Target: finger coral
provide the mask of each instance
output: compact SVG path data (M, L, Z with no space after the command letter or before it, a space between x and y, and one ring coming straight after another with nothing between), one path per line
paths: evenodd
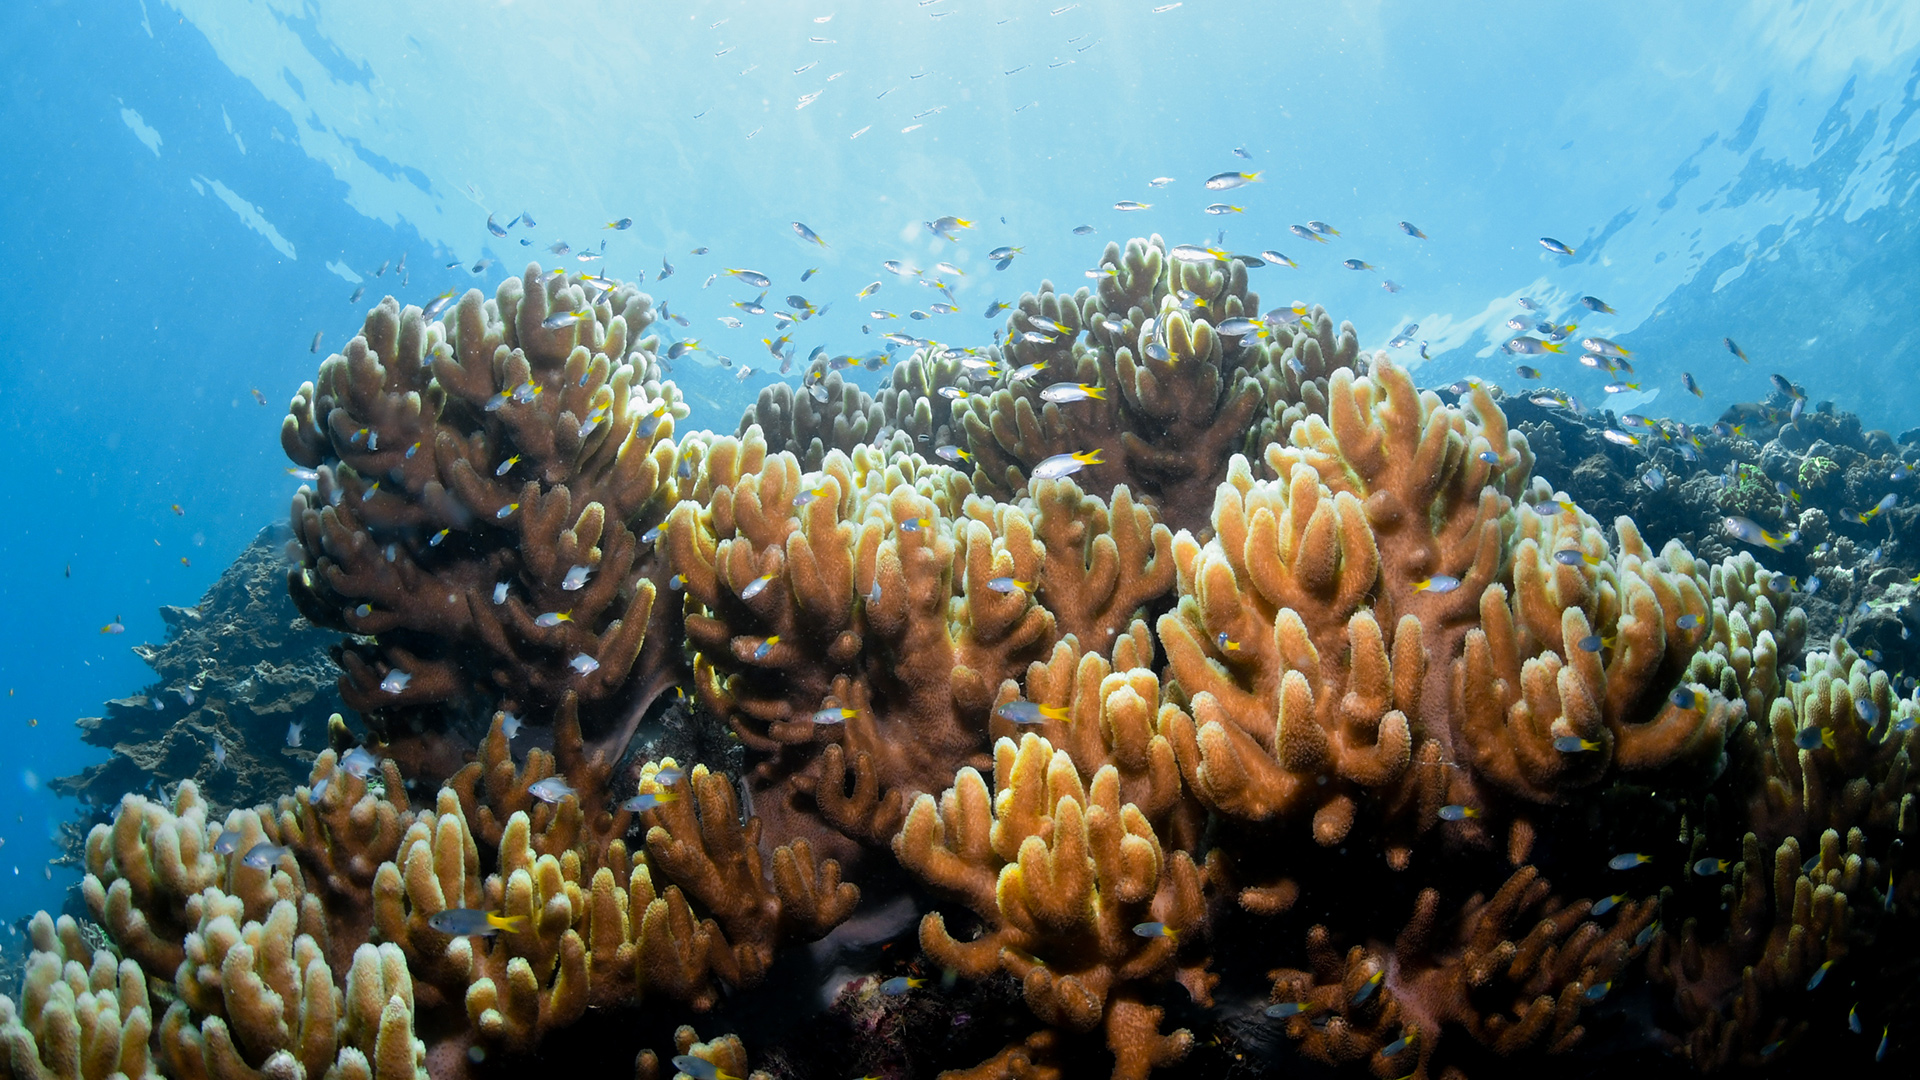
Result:
M640 812L606 805L606 759L584 758L577 721L561 717L557 756L537 749L516 769L498 714L479 763L438 794L432 810L411 810L392 759L372 766L322 751L309 784L272 806L238 810L212 824L193 784L183 782L170 807L128 795L114 823L91 834L83 895L129 964L171 986L169 1007L156 1028L159 1059L168 1075L228 1075L290 1056L311 1072L353 1067L384 1078L428 1067L444 1076L492 1053L527 1056L594 1007L633 1006L649 991L705 1010L716 1002L719 985L747 987L762 979L780 943L823 935L852 911L860 895L832 860L817 860L804 840L777 848L763 867L757 821L740 818L728 779L666 761L647 764L638 781L654 808ZM558 777L556 764L585 789L528 807L516 795ZM630 853L623 835L636 816L645 822L645 853ZM27 1049L63 1037L41 1023ZM415 1034L422 1017L436 1033L431 1046ZM460 920L463 912L493 919L478 930ZM485 859L470 820L485 825Z
M1020 982L1028 1005L1043 1022L1072 1030L1102 1028L1115 1059L1114 1077L1135 1080L1188 1053L1192 1039L1185 1029L1163 1036L1157 1031L1163 1010L1147 1003L1142 986L1172 977L1205 931L1206 911L1202 874L1186 851L1167 852L1140 808L1120 801L1119 771L1106 765L1084 786L1071 758L1032 733L1017 744L1005 738L996 743L993 792L976 770L963 769L937 803L929 794L919 795L894 846L901 863L936 889L955 896L986 922L990 931L969 941L955 940L938 912L921 922L920 944L935 961L974 979L1002 970ZM1204 976L1187 982L1203 1005L1209 1002Z
M777 837L808 836L846 854L846 836L881 846L897 830L911 796L943 786L960 765L983 761L989 712L999 685L1051 648L1064 630L1103 643L1172 585L1171 535L1122 487L1109 506L1067 481L1039 483L1031 501L997 505L973 498L965 476L910 454L859 448L851 457L830 450L817 473L803 473L792 454L769 454L756 428L745 439L715 441L692 488L707 504L685 501L671 514L664 543L686 601L686 633L694 651L694 681L702 703L729 720L749 750L764 755L751 780Z
M773 452L791 451L809 472L821 469L828 449L850 454L855 447L876 441L887 424L878 402L834 369L824 360L815 360L808 368L799 391L782 381L763 388L755 405L744 415L735 437L745 437L750 428L757 427Z
M1475 389L1471 414L1416 391L1405 372L1381 357L1363 379L1341 369L1329 379L1329 414L1296 424L1292 445L1269 448L1266 462L1281 480L1257 481L1239 458L1216 498L1213 537L1203 546L1184 533L1176 543L1182 599L1158 625L1172 675L1192 707L1173 714L1169 733L1195 795L1217 811L1249 822L1307 820L1322 845L1342 842L1364 810L1385 830L1389 860L1403 866L1415 837L1437 827L1480 839L1498 824L1516 864L1525 861L1532 831L1530 803L1554 803L1617 768L1647 771L1718 754L1729 710L1722 700L1673 693L1694 651L1680 621L1701 622L1707 613L1703 575L1682 548L1655 558L1627 520L1620 523L1618 553L1579 508L1527 488L1532 455L1483 389Z
M476 698L523 708L551 708L569 693L587 705L607 701L635 681L646 699L647 679L629 680L654 621L667 622L670 604L653 620L657 590L646 535L676 499L674 421L687 413L671 383L660 381L650 339L636 339L652 318L649 298L629 286L543 274L534 264L521 279L506 281L490 303L471 290L439 322L389 300L371 310L363 329L295 398L281 436L286 453L316 476L294 499L293 520L303 564L288 579L297 603L312 622L353 634L339 649L342 698L365 715ZM653 635L663 656L668 632Z
M1896 918L1902 881L1911 889L1912 872L1895 863L1896 846L1912 833L1913 767L1920 705L1893 695L1888 677L1838 639L1828 652L1811 654L1762 716L1743 726L1734 742L1728 775L1687 821L1682 852L1661 882L1665 929L1649 958L1649 976L1669 992L1685 1027L1670 1037L1672 1045L1703 1070L1768 1064L1808 1032L1809 1022L1789 1007L1812 997L1832 965L1846 963L1864 928Z
M1522 867L1489 898L1475 893L1445 927L1440 891L1428 887L1418 894L1405 926L1390 950L1354 945L1342 956L1325 925L1308 934L1306 949L1311 969L1276 971L1269 1016L1286 1017L1286 1028L1307 1056L1328 1064L1361 1063L1401 1075L1418 1075L1430 1066L1446 1029L1460 1030L1504 1057L1531 1047L1562 1054L1582 1039L1581 1011L1602 1001L1645 944L1643 932L1653 919L1654 901L1624 906L1610 928L1590 918L1593 905L1585 900L1562 907L1533 867Z

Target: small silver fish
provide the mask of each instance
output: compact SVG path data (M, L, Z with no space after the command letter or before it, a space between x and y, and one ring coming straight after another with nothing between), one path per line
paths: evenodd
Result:
M568 570L561 583L561 588L565 591L577 591L583 587L591 571L590 567L583 565L575 565Z
M384 692L397 695L403 692L411 680L411 674L395 668L387 674L380 684L380 689Z
M1088 465L1102 464L1099 448L1092 451L1079 451L1054 455L1044 460L1034 467L1030 477L1036 480L1058 479L1079 472Z
M286 745L291 748L300 748L303 740L303 725L297 721L289 721L286 738Z
M528 919L525 914L510 917L480 909L456 908L437 912L427 918L428 923L434 930L452 937L475 935L490 936L504 929L515 933L524 932Z
M577 796L576 790L563 778L557 775L547 777L530 785L527 790L533 797L550 804L556 804L568 796Z
M1526 355L1541 355L1562 352L1559 345L1523 335L1508 341L1502 346L1503 350L1513 354Z
M237 851L242 838L240 832L236 830L228 830L222 832L212 845L212 851L218 854L230 856Z
M1730 536L1752 545L1769 547L1774 550L1783 550L1795 538L1790 534L1784 537L1773 534L1749 519L1738 516L1730 516L1722 519L1723 530Z
M340 760L341 768L349 774L357 778L364 779L372 773L379 763L379 759L362 747L353 747Z
M246 850L241 859L242 863L249 867L265 871L271 869L280 858L291 853L291 847L276 845L263 841Z
M587 675L599 669L600 665L596 659L584 653L578 653L570 661L569 666L580 675Z
M1247 184L1260 181L1261 176L1259 172L1248 173L1244 172L1231 171L1220 173L1210 177L1203 184L1209 190L1227 190L1241 187Z

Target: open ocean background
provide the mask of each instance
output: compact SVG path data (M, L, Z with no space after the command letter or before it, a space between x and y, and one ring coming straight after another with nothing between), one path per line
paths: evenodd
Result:
M866 352L891 328L962 345L988 343L987 307L1051 280L1071 291L1108 241L1141 235L1287 253L1300 265L1252 270L1262 302L1321 302L1374 349L1413 322L1432 359L1415 370L1423 386L1476 374L1514 389L1513 360L1498 353L1518 296L1633 348L1642 391L1602 403L1602 375L1555 356L1532 361L1585 402L1699 423L1766 394L1772 371L1896 434L1920 425L1913 296L1920 269L1920 5L1909 3L1285 3L1020 0L759 0L571 6L522 0L20 0L0 6L0 321L0 410L9 479L0 548L0 921L58 905L76 875L48 868L55 826L74 813L45 784L103 756L78 741L72 722L153 678L127 646L161 639L160 604L191 605L261 527L284 520L293 489L277 434L287 399L385 293L421 305L448 289L493 288L529 262L580 267L545 250L559 239L606 256L587 268L634 280L692 324L654 329L733 358L733 368L676 365L698 426L731 432L763 384L773 320L733 309L756 293L720 270L749 267L773 277L769 308L791 292L832 309L793 330L797 351ZM887 324L867 313L925 308L938 294L880 270L887 259L957 265L958 314ZM1260 170L1263 182L1216 194L1200 181L1228 169ZM946 214L976 223L949 243L920 224ZM1313 218L1342 233L1323 247L1287 232ZM1002 243L1025 249L1003 273L984 254ZM789 222L804 221L831 246L804 244ZM1597 317L1578 301L1600 296L1619 313ZM1575 257L1550 255L1540 236L1571 244ZM526 211L539 225L489 234ZM1720 344L1728 335L1753 359L1744 366Z

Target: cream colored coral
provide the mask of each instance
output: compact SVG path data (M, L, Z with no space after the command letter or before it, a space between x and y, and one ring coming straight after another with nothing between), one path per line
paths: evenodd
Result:
M144 973L133 960L118 960L110 950L92 948L73 919L62 915L57 924L43 911L30 920L28 936L32 949L24 974L19 1009L9 997L0 996L0 1078L30 1080L108 1080L109 1076L139 1080L158 1077L148 1046L154 1021Z

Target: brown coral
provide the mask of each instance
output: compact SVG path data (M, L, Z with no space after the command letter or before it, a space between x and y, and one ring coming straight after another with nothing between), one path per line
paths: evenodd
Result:
M1005 506L973 499L962 475L914 456L860 448L850 457L829 451L819 472L805 475L790 454L768 455L755 429L743 440L716 440L692 489L709 503L682 502L670 518L665 547L687 599L686 624L701 701L730 720L749 750L763 756L752 777L757 807L778 837L811 836L836 856L851 852L837 832L879 845L896 832L911 796L943 786L960 765L984 761L988 715L1000 684L1051 647L1064 628L1097 643L1113 639L1142 606L1158 598L1172 583L1171 536L1123 487L1110 508L1069 481L1040 484L1032 501Z
M281 440L290 458L318 472L295 498L293 519L305 563L288 579L297 603L313 622L355 634L339 651L342 697L366 714L479 696L518 708L551 709L570 693L584 703L602 703L627 687L654 620L656 641L670 634L671 604L654 617L657 576L641 538L676 499L674 420L687 412L671 383L660 383L650 341L629 343L651 321L650 299L632 288L542 274L537 265L503 284L491 303L472 290L439 322L388 299L371 311L362 332L296 396ZM659 688L657 663L642 667L640 708ZM549 312L579 313L556 328Z
M1184 1029L1164 1036L1158 1032L1161 1009L1145 1004L1142 985L1175 977L1181 953L1206 932L1202 874L1185 851L1167 852L1139 807L1120 801L1119 773L1107 765L1085 786L1070 756L1030 733L1017 745L1005 738L995 745L994 794L975 770L963 769L937 803L929 794L919 795L893 848L903 865L937 889L958 898L986 922L990 931L966 943L952 938L940 913L928 914L921 924L921 945L936 961L974 979L1001 970L1021 981L1028 1007L1046 1023L1079 1031L1103 1027L1115 1058L1114 1077L1139 1080L1159 1065L1183 1057L1192 1043ZM1206 1004L1208 980L1199 977L1182 980Z
M1417 391L1403 370L1378 357L1365 379L1340 370L1329 381L1329 418L1311 416L1294 428L1293 445L1268 449L1267 463L1283 480L1259 482L1240 458L1219 491L1212 539L1203 545L1183 534L1174 548L1181 567L1181 603L1158 624L1172 674L1193 706L1171 716L1170 734L1189 784L1208 806L1248 821L1308 817L1322 845L1342 841L1363 810L1392 825L1389 857L1404 866L1410 837L1438 825L1442 806L1464 807L1455 829L1469 837L1485 835L1478 815L1494 801L1555 802L1573 787L1593 784L1610 765L1643 770L1718 754L1728 709L1716 700L1682 706L1667 698L1693 651L1678 622L1705 618L1704 584L1691 557L1676 546L1656 560L1626 521L1614 555L1591 519L1550 499L1516 509L1530 471L1531 454L1483 389L1474 388L1472 414ZM1516 862L1524 862L1531 832L1524 807L1510 808L1507 844Z

